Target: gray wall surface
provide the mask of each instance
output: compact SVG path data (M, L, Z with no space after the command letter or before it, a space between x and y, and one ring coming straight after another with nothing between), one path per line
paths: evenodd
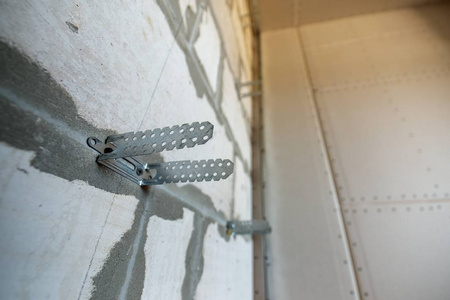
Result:
M4 1L0 1L0 245L0 294L5 299L251 299L253 293L252 272L252 242L246 237L227 238L222 227L228 219L251 219L251 156L250 133L251 107L249 99L239 100L234 83L251 77L247 46L239 16L244 5L239 1L141 1L130 3L119 1ZM227 180L141 188L94 162L97 154L86 145L86 138L92 135L104 140L108 135L187 123L208 120L215 125L213 140L202 146L157 154L142 159L148 161L166 161L229 158L235 163L235 172Z

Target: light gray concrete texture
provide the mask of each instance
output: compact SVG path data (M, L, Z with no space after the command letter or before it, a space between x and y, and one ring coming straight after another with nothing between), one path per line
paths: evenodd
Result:
M0 290L4 299L90 299L250 299L252 295L252 246L250 241L241 237L225 238L223 225L230 218L251 219L250 140L250 111L239 101L233 82L250 77L247 58L234 43L227 51L224 46L242 39L238 30L224 32L218 24L234 22L232 16L237 5L216 6L207 1L140 1L132 4L118 1L0 1L0 127L0 188ZM224 181L181 184L142 188L95 163L95 154L86 144L86 138L91 135L103 139L110 134L150 129L196 121L209 121L215 125L213 139L203 146L142 157L144 161L166 161L190 159L229 158L236 163L235 174Z

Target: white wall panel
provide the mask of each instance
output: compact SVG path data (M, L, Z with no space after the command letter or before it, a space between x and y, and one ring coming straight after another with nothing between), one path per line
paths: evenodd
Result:
M273 230L269 237L269 299L358 299L356 285L342 220L340 217L338 203L331 179L329 166L326 161L320 130L315 115L315 108L306 74L302 53L295 28L264 33L262 37L262 55L264 98L263 104L265 141L265 202L267 218L271 223Z
M450 138L448 132L450 122L450 5L444 4L360 16L289 29L262 33L263 64L266 195L267 217L274 227L269 239L270 297L280 299L346 299L350 297L366 299L450 299L450 261L448 257L450 245ZM313 112L317 106L318 116ZM352 283L353 273L357 279Z
M361 296L368 299L450 299L450 280L448 252L450 247L450 137L447 132L450 127L450 5L443 4L356 17L302 27L299 32L303 40L308 64L333 169L358 278Z
M258 0L259 5L261 29L264 31L296 26L345 18L358 15L364 15L379 12L393 10L406 7L422 5L439 2L441 0L367 0L363 1L357 0L343 0L339 1L329 0L276 0Z

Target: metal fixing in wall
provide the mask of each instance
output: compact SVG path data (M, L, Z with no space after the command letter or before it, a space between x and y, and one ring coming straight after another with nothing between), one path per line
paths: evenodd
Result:
M212 159L196 161L181 161L158 163L142 163L133 156L148 155L157 152L168 151L175 149L189 148L207 143L213 136L213 126L210 122L194 123L154 129L143 132L129 133L107 136L105 143L94 137L88 137L87 142L88 146L100 153L96 161L141 186L183 182L206 181L225 179L233 173L234 164L229 159Z
M246 87L259 86L261 86L262 82L261 80L257 80L255 81L246 82L240 83L236 83L236 88L238 92L239 96L240 99L248 97L260 96L262 95L262 91L260 90L249 91L243 92L242 89Z
M271 232L271 228L268 222L264 220L256 220L242 221L234 220L232 221L228 221L226 227L226 231L228 236L232 235L243 234L249 234L253 235L258 234L266 234Z

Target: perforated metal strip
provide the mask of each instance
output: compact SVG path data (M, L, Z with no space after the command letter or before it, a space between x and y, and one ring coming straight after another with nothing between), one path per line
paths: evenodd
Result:
M154 152L160 152L164 150L171 150L175 148L180 149L186 147L190 148L195 146L204 144L212 138L214 126L209 122L195 122L191 124L176 125L171 127L157 128L152 130L148 130L144 132L132 132L119 135L113 135L108 137L106 141L106 147L111 144L115 146L108 149L112 152L101 154L98 159L99 161L109 159L150 154Z
M217 181L228 178L233 172L234 165L229 159L215 159L217 160L209 159L211 160L189 161L182 161L152 164L145 165L147 169L149 169L151 174L155 173L150 170L156 170L156 174L152 175L152 179L148 181L143 181L142 185L152 184L175 183L179 182L210 181L212 180Z

